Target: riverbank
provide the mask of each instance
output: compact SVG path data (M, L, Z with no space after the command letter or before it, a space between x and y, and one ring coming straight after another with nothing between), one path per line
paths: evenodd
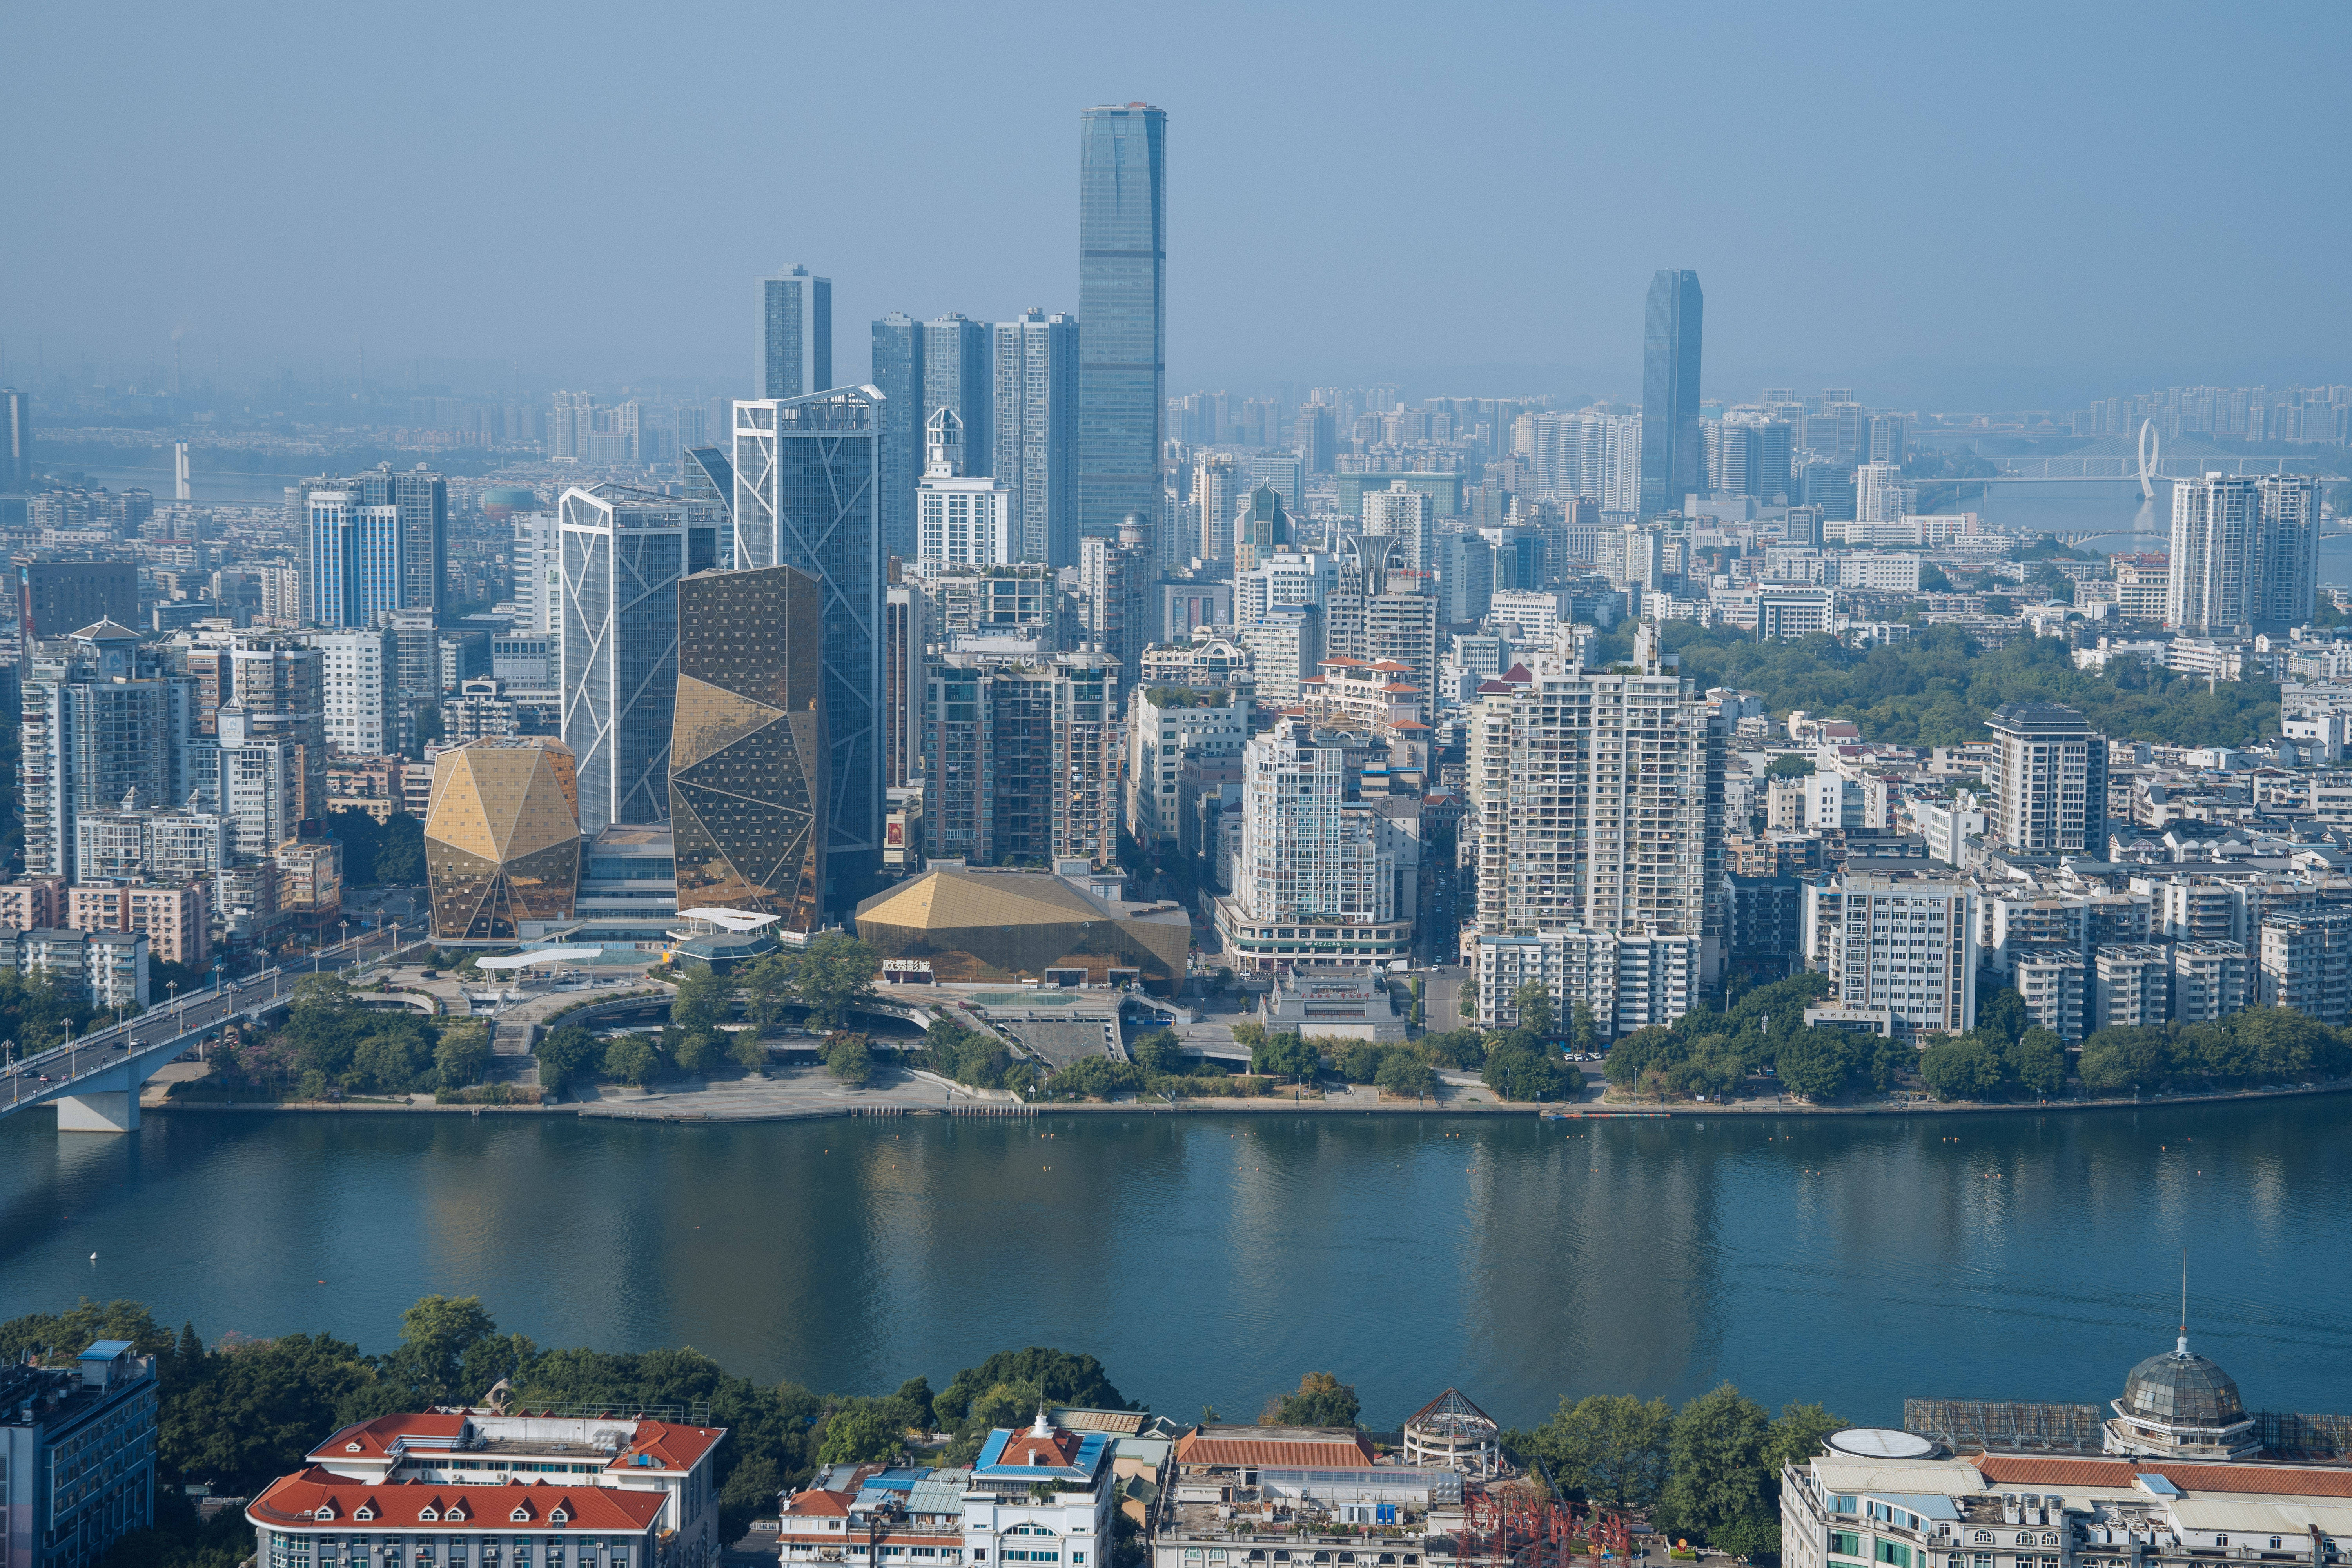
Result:
M1936 1115L2004 1115L2139 1110L2309 1098L2352 1092L2352 1079L2308 1086L2115 1099L2008 1102L1917 1101L1827 1107L1790 1100L1747 1100L1681 1105L1589 1100L1571 1105L1475 1100L1402 1101L1358 1097L1202 1099L1173 1102L1139 1100L1018 1102L1002 1099L932 1098L937 1082L924 1084L919 1100L902 1084L874 1091L837 1088L824 1092L823 1103L716 1092L740 1087L723 1082L704 1089L543 1105L436 1104L422 1098L410 1103L299 1101L235 1102L163 1100L142 1105L142 1113L565 1116L592 1121L743 1123L887 1117L988 1118L1048 1115L1244 1116L1529 1117L1570 1121L1743 1117L1851 1119Z

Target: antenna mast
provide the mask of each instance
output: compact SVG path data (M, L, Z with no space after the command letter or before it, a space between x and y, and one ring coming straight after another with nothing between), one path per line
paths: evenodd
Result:
M2181 1300L2179 1328L2179 1336L2177 1342L2177 1354L2187 1355L2186 1321L2188 1281L2188 1249L2183 1248L2181 1280Z

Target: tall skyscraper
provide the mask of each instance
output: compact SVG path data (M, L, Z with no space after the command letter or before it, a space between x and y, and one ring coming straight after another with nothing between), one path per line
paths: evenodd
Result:
M356 490L319 489L309 491L306 563L312 592L308 618L320 626L365 627L377 624L380 613L402 607L403 541L396 507L364 505Z
M29 489L32 479L29 395L13 388L0 388L0 493L21 493Z
M1905 488L1900 467L1891 462L1874 462L1859 465L1854 473L1855 499L1854 521L1865 523L1899 523L1905 512Z
M1703 295L1696 271L1661 268L1655 275L1648 293L1645 315L1640 510L1646 516L1677 510L1702 487L1703 469L1699 409Z
M770 399L789 399L825 390L833 385L831 279L810 275L805 267L796 265L787 271L763 280L763 396Z
M790 565L748 571L700 573L677 581L677 693L670 749L669 789L679 909L730 908L781 915L786 930L805 933L817 929L824 874L830 761L820 656L821 585L814 577Z
M1991 832L2002 848L2013 853L2075 856L2095 860L2106 858L2107 743L2078 710L2055 703L2019 703L2001 706L1987 721L1994 739Z
M963 471L968 475L990 474L993 457L992 418L993 393L992 331L989 325L950 312L925 324L921 342L923 368L919 419L927 431L932 416L944 407L956 415L962 430Z
M1310 473L1324 474L1331 472L1334 465L1336 440L1334 413L1331 407L1319 402L1301 406L1294 422L1293 446L1297 450Z
M23 691L20 746L26 872L34 877L71 877L77 872L76 822L83 813L115 810L133 788L149 803L180 804L188 794L189 743L194 737L194 680L165 671L155 653L142 647L138 633L111 621L76 629L65 652L37 659Z
M826 908L837 913L853 902L880 862L884 809L882 743L885 558L880 532L878 425L885 395L867 384L786 400L741 401L733 405L734 563L739 569L791 564L820 580L824 700L831 754Z
M1258 563L1290 546L1292 531L1291 520L1278 493L1272 485L1261 483L1251 490L1235 521L1234 569L1237 576L1254 570Z
M2271 628L2305 624L2315 608L2320 490L2317 480L2305 476L2228 477L2215 472L2198 479L2175 481L2166 623L2179 632L2227 633L2242 624Z
M576 760L580 824L590 835L611 824L667 822L669 811L668 766L677 674L677 579L722 563L723 525L716 507L615 484L566 489L558 507L562 582L559 621L562 740Z
M1165 416L1166 254L1164 172L1165 112L1140 102L1089 108L1081 112L1079 218L1081 340L1078 532L1090 536L1113 537L1128 514L1158 515L1161 444Z
M1024 562L1060 565L1076 563L1077 551L1080 353L1078 323L1068 316L1031 309L1014 321L994 324L992 473L1009 492L1016 556Z
M903 312L893 312L872 323L871 365L874 384L884 395L877 416L880 483L879 510L885 554L911 562L916 549L915 493L924 469L923 417L924 325Z
M377 542L378 558L368 569L390 574L369 582L370 603L379 605L383 593L393 595L389 607L438 613L442 607L446 574L447 498L446 479L423 468L395 472L387 462L372 470L340 479L323 477L302 480L286 489L287 521L306 542L303 563L313 619L320 617L319 605L344 593L339 583L323 586L316 574L320 560L315 552L310 496L320 490L344 492L344 508L388 509L397 542ZM383 549L397 553L396 567L381 558ZM381 525L386 514L374 512L372 521ZM364 620L320 624L370 624Z

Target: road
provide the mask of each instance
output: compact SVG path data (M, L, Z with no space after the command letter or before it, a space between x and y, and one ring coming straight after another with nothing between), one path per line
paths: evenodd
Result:
M0 1073L0 1112L25 1100L52 1091L58 1084L116 1065L139 1047L163 1043L291 992L299 980L311 973L346 969L381 955L392 945L392 932L375 931L259 975L227 984L219 993L208 989L176 1004L167 1001L133 1018L103 1027L73 1042L11 1064Z

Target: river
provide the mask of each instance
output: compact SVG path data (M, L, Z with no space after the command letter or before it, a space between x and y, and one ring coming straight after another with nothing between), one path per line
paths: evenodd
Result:
M749 1376L879 1393L920 1372L936 1385L992 1350L1040 1343L1097 1353L1124 1394L1185 1419L1205 1404L1239 1417L1308 1370L1333 1370L1360 1388L1367 1424L1391 1426L1453 1383L1507 1424L1540 1420L1560 1395L1619 1390L1684 1399L1727 1377L1767 1404L1818 1398L1852 1419L1895 1421L1905 1394L2095 1401L2114 1396L2129 1364L2172 1343L2182 1247L2190 1251L2192 1342L2235 1374L2251 1406L2351 1411L2352 1098L2047 1115L1552 1122L1523 1119L1105 1116L662 1126L538 1117L157 1114L131 1137L58 1136L45 1111L0 1122L0 1317L91 1298L133 1297L210 1338L318 1330L388 1349L404 1307L426 1291L480 1294L501 1323L547 1345L696 1346Z

